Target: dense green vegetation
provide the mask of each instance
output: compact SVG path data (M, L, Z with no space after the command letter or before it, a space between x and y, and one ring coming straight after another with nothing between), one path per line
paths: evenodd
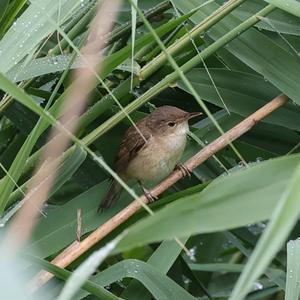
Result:
M300 224L298 220L300 209L300 133L300 3L295 0L237 0L223 1L171 0L123 1L111 32L106 37L104 55L96 86L90 93L88 107L78 120L75 136L65 152L46 204L27 244L21 248L22 264L11 264L4 249L0 254L0 299L28 299L22 281L13 273L23 274L27 281L43 268L56 275L51 282L35 293L37 299L180 299L298 299L300 271ZM78 52L85 43L98 2L93 0L34 0L0 0L0 201L1 231L5 234L15 219L42 153L47 143L50 131L61 118L61 110L74 83L72 71L81 67ZM179 181L160 196L160 200L150 205L153 215L142 209L115 229L64 269L48 263L76 239L78 208L82 211L82 240L132 201L132 196L124 190L119 203L99 215L96 209L107 190L109 174L101 159L112 166L116 151L127 128L159 106L172 105L188 111L203 111L201 118L189 124L191 133L182 161L186 160L228 130L280 94L286 94L290 100L232 143L211 157L193 171L192 176ZM83 281L69 285L64 282L77 270L83 274ZM133 186L136 194L142 193L137 186Z

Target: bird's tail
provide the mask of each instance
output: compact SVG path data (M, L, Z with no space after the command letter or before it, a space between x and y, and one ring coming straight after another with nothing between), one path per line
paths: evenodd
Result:
M122 191L122 187L116 180L112 179L110 185L109 189L106 195L102 200L99 206L97 211L100 212L112 206L118 199L119 198Z

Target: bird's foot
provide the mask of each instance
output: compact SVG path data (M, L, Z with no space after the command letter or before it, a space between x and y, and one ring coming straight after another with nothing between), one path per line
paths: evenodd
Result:
M190 180L191 178L191 171L187 168L189 167L187 167L181 163L178 163L175 168L176 169L180 170L182 174L183 178L184 177L188 176Z
M144 194L147 199L149 203L152 203L158 199L158 197L154 195L152 195L150 191L143 187L142 187Z

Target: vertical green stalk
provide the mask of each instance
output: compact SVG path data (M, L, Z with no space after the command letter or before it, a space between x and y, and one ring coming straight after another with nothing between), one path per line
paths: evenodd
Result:
M298 239L296 240L292 240L287 243L287 262L286 277L285 300L298 300L300 295L300 240Z
M207 18L197 25L190 31L183 36L175 43L171 45L167 48L167 52L171 55L177 54L181 49L185 47L188 42L193 38L209 29L219 21L226 16L239 5L243 3L246 0L230 0L223 5ZM167 56L163 51L159 55L142 68L140 72L140 76L142 79L146 79L162 66L167 60Z

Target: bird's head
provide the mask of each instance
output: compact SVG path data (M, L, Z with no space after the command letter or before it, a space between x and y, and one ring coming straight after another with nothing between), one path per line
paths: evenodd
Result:
M192 118L196 117L202 114L201 112L187 112L176 107L172 106L160 106L150 114L148 119L147 124L152 131L161 135L172 135L170 134L179 135L183 135L187 134L189 130L188 121Z

